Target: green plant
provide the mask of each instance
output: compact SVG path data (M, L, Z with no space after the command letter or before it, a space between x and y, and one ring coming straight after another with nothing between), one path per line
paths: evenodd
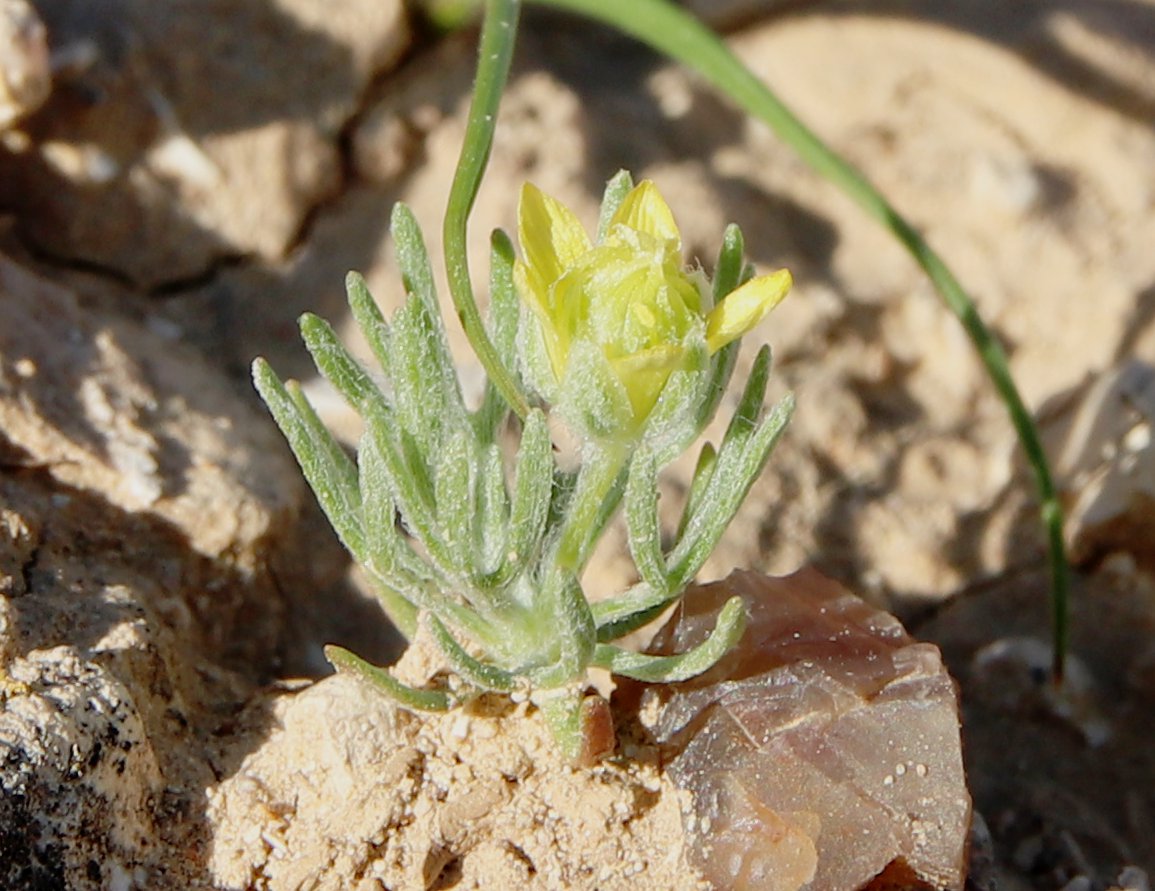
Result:
M1069 638L1069 571L1064 542L1062 509L1039 433L1012 377L1004 349L983 320L966 291L942 259L916 230L859 171L833 151L730 51L724 42L687 12L666 0L533 0L538 3L575 12L610 25L692 69L743 110L766 124L805 161L851 198L871 217L889 231L926 273L945 304L963 326L1007 411L1027 461L1033 470L1048 553L1051 578L1052 641L1052 679L1061 684ZM516 5L517 0L487 0L488 16L500 15L502 6Z
M446 709L486 690L525 696L542 708L562 748L576 759L583 751L590 667L653 682L679 681L705 670L733 645L745 625L739 597L727 604L710 639L689 652L665 658L620 649L611 642L649 621L675 600L705 561L762 468L790 414L790 400L763 414L770 353L763 347L720 447L704 446L679 530L671 546L663 549L657 512L659 470L692 443L711 419L734 367L738 339L782 299L791 282L785 271L754 279L742 260L742 239L736 227L726 232L713 283L683 267L673 216L650 182L635 186L621 173L606 188L600 239L593 245L568 210L529 186L523 193L518 231L525 260L515 260L509 239L499 232L493 238L490 331L495 350L519 387L523 367L536 393L549 399L527 409L510 475L498 442L512 409L491 382L478 409L467 410L447 346L428 258L417 222L403 205L394 209L392 228L408 300L387 323L357 275L347 282L351 310L391 385L387 394L344 348L328 324L311 314L301 318L302 335L319 368L367 422L354 463L333 440L295 384L283 385L264 361L255 362L254 379L341 540L372 577L391 618L407 636L426 632L455 676L454 687L415 690L339 647L326 649L334 665L372 680L410 709ZM624 503L630 547L642 581L621 595L591 606L581 590L580 575L619 503ZM567 472L556 465L544 405L551 405L581 438L580 466ZM514 364L520 341L525 361Z
M1051 574L1052 639L1052 677L1061 684L1069 638L1069 572L1065 549L1062 508L1037 428L1015 384L1003 348L982 319L969 295L941 258L913 227L860 172L831 149L729 50L725 43L688 13L666 0L533 0L538 3L581 14L615 28L692 69L743 110L765 123L804 160L856 202L866 213L889 231L926 273L945 304L963 326L1007 411L1024 453L1034 473ZM485 16L470 124L446 220L447 266L452 277L455 269L464 269L464 226L491 146L498 101L507 76L521 0L485 0ZM491 374L501 372L486 361L484 333L478 324L468 283L457 282L451 289L463 324Z
M586 739L588 670L595 667L651 681L674 681L713 665L740 635L744 619L736 600L722 610L714 634L695 651L661 659L623 650L612 643L673 603L707 557L766 460L790 413L790 401L762 415L769 352L760 353L720 449L703 446L676 541L663 548L657 520L657 472L695 439L713 414L735 364L736 339L772 307L790 286L787 274L754 279L743 264L741 235L732 227L725 236L712 285L681 267L676 227L653 188L619 175L607 187L596 245L560 206L531 188L523 194L519 230L524 258L518 262L508 238L498 231L492 241L490 320L486 326L474 298L465 247L468 220L486 164L517 29L520 0L486 0L468 129L444 221L446 273L458 317L489 378L481 407L466 410L446 347L431 268L417 223L403 206L394 209L393 230L408 300L387 324L358 277L349 279L350 305L392 387L383 393L320 318L304 316L301 329L318 366L367 421L355 464L331 438L295 384L284 386L260 359L253 368L257 384L343 543L377 582L387 613L408 637L423 631L441 651L456 680L446 688L413 689L337 646L326 651L334 665L372 680L412 709L445 709L482 690L527 697L540 705L564 750L577 757ZM1011 378L1001 349L946 266L868 182L815 137L707 30L665 0L538 0L608 22L696 69L743 108L766 122L803 156L883 223L923 266L976 345L1035 469L1052 558L1055 678L1061 678L1067 635L1066 568L1057 498L1035 428ZM622 502L640 583L613 599L590 605L579 580L595 543ZM551 403L582 438L581 466L569 472L554 464L545 412ZM507 469L498 441L509 416L517 416L521 437L515 462Z

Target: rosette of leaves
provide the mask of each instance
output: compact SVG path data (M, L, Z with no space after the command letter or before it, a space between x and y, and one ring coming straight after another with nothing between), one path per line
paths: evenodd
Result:
M495 387L488 382L479 408L467 408L447 345L432 272L419 226L405 205L395 206L391 227L407 299L388 322L357 275L347 278L349 305L387 381L385 387L348 352L327 322L309 313L301 318L301 332L318 368L366 422L354 458L332 437L295 382L284 384L261 358L252 367L255 382L342 543L368 573L392 622L411 640L420 630L439 648L452 681L415 689L337 645L325 648L332 665L368 680L411 710L447 710L485 691L527 698L541 708L561 748L576 760L589 755L589 726L603 702L589 692L591 667L648 682L676 682L711 667L740 638L746 620L739 597L726 604L709 639L686 653L659 657L626 650L613 642L648 622L674 603L710 554L762 468L792 412L790 399L765 412L763 402L770 361L766 346L759 352L721 445L702 447L680 524L668 545L664 545L658 518L658 474L710 421L733 372L738 342L688 348L695 361L671 370L666 383L647 397L652 424L631 422L624 438L615 439L602 425L595 436L584 437L578 469L563 469L556 461L544 402L517 419ZM534 311L518 298L513 244L500 230L492 238L489 331L499 354L520 386L518 347L539 337ZM622 502L639 582L613 598L591 604L579 580L597 542ZM752 279L738 229L732 226L725 234L712 285L696 273L704 303L718 304ZM633 188L623 173L608 185L601 219L611 221ZM597 401L577 383L566 382L587 419ZM505 429L520 434L516 455L502 454Z

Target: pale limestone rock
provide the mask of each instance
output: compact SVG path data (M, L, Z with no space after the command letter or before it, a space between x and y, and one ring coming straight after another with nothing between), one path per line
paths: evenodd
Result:
M678 752L666 771L679 786L692 792L694 804L687 822L693 861L716 886L734 891L851 891L869 886L878 877L906 882L905 887L962 889L971 806L963 772L956 691L935 646L912 641L895 618L873 608L812 569L779 579L739 571L724 581L691 590L670 624L660 632L653 648L662 652L681 651L703 639L723 602L735 594L745 599L751 620L741 643L706 675L671 688L650 687L643 710L657 740Z
M0 297L6 312L0 331L0 888L197 888L196 838L203 830L192 818L213 772L205 739L272 669L286 645L287 602L278 577L298 579L313 594L324 587L331 542L303 543L300 521L307 494L274 428L195 355L127 322L95 317L79 307L73 295L0 258Z
M0 132L5 131L15 122L36 110L47 98L52 89L46 29L28 0L3 0L0 4Z
M274 735L243 763L235 775L210 793L209 818L216 827L209 861L215 881L228 888L249 888L261 875L275 887L340 886L344 879L364 869L374 847L384 843L383 827L400 823L416 791L410 774L422 758L397 729L408 718L381 695L354 679L337 677L293 695L282 695L271 704L276 728Z
M1090 562L1116 551L1130 552L1139 563L1152 563L1152 542L1155 530L1155 367L1132 359L1096 379L1075 404L1051 421L1052 439L1059 441L1055 469L1067 504L1066 533L1073 561Z
M0 290L3 294L6 324L0 330L0 422L7 448L26 455L23 462L44 467L56 482L99 494L121 511L146 511L186 532L193 551L209 559L226 561L243 573L255 572L265 559L263 540L295 514L304 490L276 432L269 424L252 422L255 414L191 352L123 322L99 319L79 309L73 295L0 256Z
M47 27L54 57L74 60L59 71L42 113L27 122L20 153L0 153L0 197L19 214L18 231L54 256L81 259L147 288L195 278L225 259L245 255L278 261L290 250L312 208L339 190L342 175L338 138L371 78L396 64L411 40L402 0L344 0L321 4L306 0L245 4L207 0L157 4L151 0L120 0L111 7L41 0L33 3Z
M708 891L698 873L687 864L678 790L661 775L653 748L589 769L577 769L563 759L537 712L495 698L446 715L410 715L359 680L338 675L296 692L254 700L259 741L231 775L210 791L208 817L214 829L209 862L214 887L236 889L344 891L360 880L398 889L427 888L634 891ZM243 731L234 742L247 748Z
M131 691L114 673L83 657L74 647L64 646L33 651L9 666L8 691L0 708L0 826L5 827L0 866L0 880L5 888L49 887L48 882L60 882L54 887L110 887L115 874L146 876L143 866L150 858L157 834L156 803L164 791L164 777Z

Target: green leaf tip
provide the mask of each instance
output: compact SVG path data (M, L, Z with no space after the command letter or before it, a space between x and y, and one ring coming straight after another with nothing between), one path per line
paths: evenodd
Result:
M599 645L594 660L596 664L622 676L649 683L674 683L690 679L710 669L740 640L746 625L746 610L741 597L736 596L729 599L719 613L715 628L702 643L683 653L670 656L656 656L626 651L606 644Z
M444 691L414 688L399 681L386 670L370 664L346 649L333 645L327 645L324 649L325 657L338 672L349 674L365 682L406 708L418 711L445 712L456 704L454 698Z

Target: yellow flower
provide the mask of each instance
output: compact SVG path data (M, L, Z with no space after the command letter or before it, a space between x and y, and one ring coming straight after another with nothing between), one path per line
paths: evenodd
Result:
M755 278L735 290L706 314L710 294L700 273L688 271L682 263L680 234L670 210L652 182L644 181L631 190L610 220L604 239L594 245L572 211L527 182L520 196L518 227L523 257L515 266L515 282L522 300L531 308L540 326L546 357L556 385L563 390L576 345L583 341L595 343L629 404L628 428L639 429L652 410L672 372L685 367L695 338L712 354L754 327L787 293L792 279L786 270Z

